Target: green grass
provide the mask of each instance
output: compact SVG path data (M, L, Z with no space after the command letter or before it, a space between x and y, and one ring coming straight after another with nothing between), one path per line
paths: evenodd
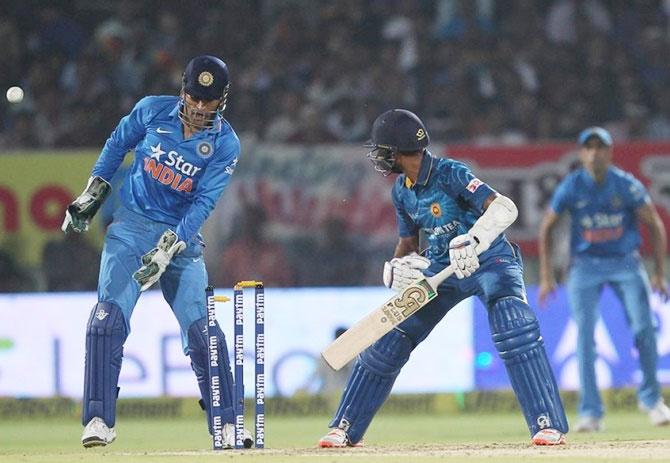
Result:
M607 431L597 434L570 434L568 446L546 449L530 447L528 434L520 414L463 414L420 416L379 415L367 433L365 449L330 450L315 450L315 443L327 430L328 417L269 417L266 427L267 435L266 450L212 452L204 421L194 419L162 420L120 419L117 423L118 440L106 448L84 449L80 446L81 425L74 419L22 420L3 420L0 424L0 463L27 462L63 463L68 462L104 463L123 462L190 462L241 461L249 463L262 462L320 462L327 463L344 461L389 463L418 461L483 462L490 463L528 461L557 462L623 462L649 460L670 461L670 428L653 428L642 413L610 413L606 419ZM648 449L642 441L666 440Z

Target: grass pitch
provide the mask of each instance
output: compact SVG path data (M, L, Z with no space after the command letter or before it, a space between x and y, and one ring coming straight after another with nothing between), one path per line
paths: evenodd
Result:
M444 461L455 462L536 462L628 462L648 460L670 462L670 428L655 428L649 424L645 415L635 412L619 412L606 415L606 431L595 434L568 434L568 445L550 448L532 447L521 414L458 414L422 416L379 415L367 433L365 447L345 450L316 449L316 442L327 430L328 417L268 417L266 425L266 450L255 450L212 452L204 421L199 419L120 419L117 423L118 440L106 448L83 449L80 444L81 426L75 419L16 420L0 422L0 463L29 462L69 463L157 462L183 463L190 462L241 461L246 463L267 462L316 462L331 463L349 461L379 463Z

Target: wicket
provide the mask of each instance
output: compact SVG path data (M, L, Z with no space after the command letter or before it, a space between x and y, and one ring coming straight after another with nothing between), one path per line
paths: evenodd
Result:
M264 448L265 436L265 381L264 374L265 354L264 323L265 316L264 301L264 286L262 281L240 281L234 287L234 315L233 319L234 331L234 392L235 432L235 449L244 449L244 399L245 395L244 378L244 288L255 288L254 320L255 324L255 448ZM214 332L209 333L209 327L215 325L216 317L215 303L230 301L226 296L214 296L214 289L211 285L206 288L209 362L210 397L212 412L213 450L220 450L224 448L222 434L223 425L221 416L220 399L220 378L215 368L218 364L218 353L216 348L218 341Z

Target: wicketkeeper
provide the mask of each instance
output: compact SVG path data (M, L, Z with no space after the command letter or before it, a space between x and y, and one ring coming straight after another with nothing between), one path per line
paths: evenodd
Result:
M115 440L115 410L124 343L130 331L130 318L141 292L159 281L164 296L179 322L184 352L189 356L198 382L209 423L210 405L206 327L205 289L208 279L203 257L204 244L199 231L221 196L236 166L240 150L239 138L223 116L229 89L229 74L225 62L213 56L203 55L192 59L185 67L180 96L149 96L140 100L129 114L122 119L107 141L94 167L86 189L67 209L62 231L84 232L111 189L109 182L128 152L134 149L134 161L120 191L122 205L115 211L114 220L107 230L102 254L98 286L98 302L91 311L86 336L85 378L82 423L85 427L82 438L83 447L104 446ZM233 382L224 335L217 324L221 385L225 447L232 448L234 441ZM253 443L249 434L247 445Z
M425 126L415 114L400 108L382 113L373 124L369 157L377 171L385 175L399 174L392 191L400 235L393 259L384 264L383 281L387 287L400 291L419 278L434 275L450 264L455 267L455 274L440 285L437 298L388 333L358 356L331 425L332 430L318 442L321 447L361 446L363 436L376 413L390 393L395 379L417 345L423 341L451 308L470 296L478 296L487 307L493 341L505 365L513 388L527 423L532 442L537 445L564 444L568 426L554 376L547 358L537 319L527 303L523 278L523 268L519 248L506 239L504 231L517 218L517 209L513 202L475 177L466 165L451 159L434 157L428 152L429 136ZM419 255L419 234L421 230L426 234L428 246L425 257Z

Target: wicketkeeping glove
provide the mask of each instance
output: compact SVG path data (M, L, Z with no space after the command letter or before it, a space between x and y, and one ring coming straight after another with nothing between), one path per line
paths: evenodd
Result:
M427 269L431 264L430 260L416 253L412 253L408 255L400 258L394 258L390 261L385 262L383 273L383 281L386 287L399 291L404 289L411 284L424 276L422 271Z
M470 276L480 267L478 256L476 251L477 241L468 233L458 236L452 239L449 244L449 253L451 264L458 279L462 279Z
M68 207L65 214L65 218L61 227L62 231L66 233L70 230L80 233L88 230L90 222L104 201L111 191L111 185L101 177L97 176L89 178L87 185L85 189L80 196L75 199Z
M174 255L178 254L186 248L186 242L178 240L177 234L171 230L168 230L160 236L157 246L147 253L143 255L141 259L143 265L132 276L141 287L140 290L144 291L150 287L158 280L169 264Z

